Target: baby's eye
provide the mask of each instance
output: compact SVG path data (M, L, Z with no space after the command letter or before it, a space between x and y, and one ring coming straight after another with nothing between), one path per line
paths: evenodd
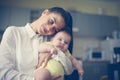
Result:
M63 42L66 44L68 44L68 42L66 41Z
M62 41L62 39L60 38L57 40Z

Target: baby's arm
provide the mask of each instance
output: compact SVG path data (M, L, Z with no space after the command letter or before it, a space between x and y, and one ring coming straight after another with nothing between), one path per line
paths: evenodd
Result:
M71 54L70 59L74 67L77 69L80 76L83 76L84 71L83 70L82 66L80 64L77 60L78 59L74 58Z
M37 68L41 66L41 67L45 67L46 66L49 59L51 58L52 54L57 54L57 50L54 46L47 43L41 43L39 46L38 60L38 63L36 67Z
M52 45L45 43L41 43L39 46L39 53L44 53L57 54L57 49Z

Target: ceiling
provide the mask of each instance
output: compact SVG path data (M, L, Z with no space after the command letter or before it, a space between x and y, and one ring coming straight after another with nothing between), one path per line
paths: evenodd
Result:
M5 6L9 6L20 7L25 7L33 9L39 9L39 8L43 9L52 7L57 6L65 8L65 9L77 11L85 13L96 13L94 14L98 13L99 8L101 10L105 10L106 13L104 14L111 15L119 15L120 11L119 13L120 9L120 0L0 0L0 7L1 5Z
M0 5L15 6L19 6L30 7L39 8L39 7L43 8L47 8L53 6L59 6L60 5L64 7L65 5L65 8L68 8L75 5L76 6L80 6L81 4L88 3L100 3L111 4L111 3L115 4L113 3L120 4L120 0L0 0ZM69 6L68 4L69 2Z

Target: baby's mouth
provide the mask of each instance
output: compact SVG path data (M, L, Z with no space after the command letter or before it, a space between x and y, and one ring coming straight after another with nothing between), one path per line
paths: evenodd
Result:
M63 47L62 46L58 46L58 47L61 51Z

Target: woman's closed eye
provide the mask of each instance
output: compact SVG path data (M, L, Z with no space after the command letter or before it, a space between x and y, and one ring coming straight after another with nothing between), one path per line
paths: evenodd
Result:
M59 27L56 26L56 22L55 18L50 18L49 23L50 24L54 26L53 29L53 31L58 32L60 30Z
M56 24L55 20L52 16L52 18L50 18L49 23L53 25L54 24Z
M50 24L54 24L55 23L52 18L51 20L50 18L49 22Z

